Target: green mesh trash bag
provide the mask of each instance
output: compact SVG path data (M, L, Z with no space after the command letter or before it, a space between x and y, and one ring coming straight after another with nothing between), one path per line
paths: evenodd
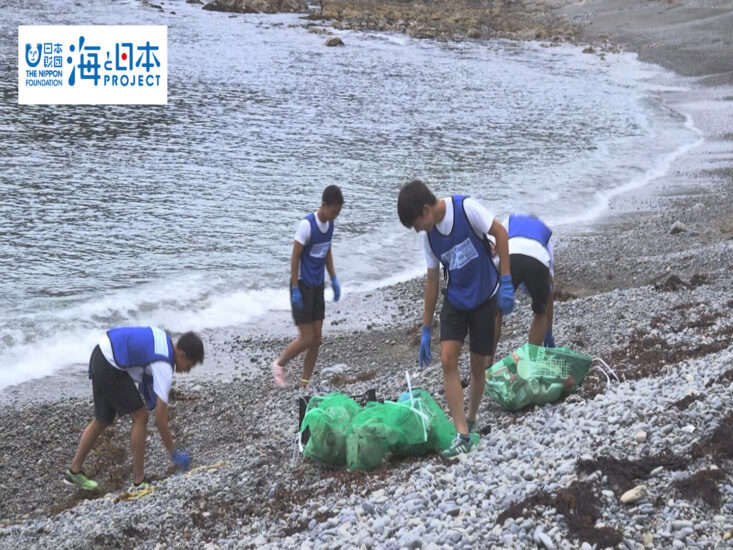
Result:
M397 456L421 456L434 451L442 451L450 446L456 435L455 426L428 392L419 388L412 390L412 407L426 415L426 430L427 436L426 440L411 444L398 442L391 451ZM410 402L410 394L406 392L399 397L401 402Z
M532 404L541 405L556 401L563 396L574 392L588 373L592 360L589 356L573 352L567 348L547 348L526 343L487 370L485 391L488 396L506 410L515 411Z
M370 402L352 421L346 436L346 465L349 470L357 469L366 471L374 468L380 464L391 446L399 440L399 434L384 421L388 415L389 407L385 407L383 403Z
M413 395L412 401L408 395L407 399L396 402L385 402L386 414L384 421L395 433L394 438L395 440L389 450L398 456L423 455L430 451L428 444L430 427L432 419L432 412L428 410L422 399Z
M343 465L346 461L346 434L352 420L363 409L352 398L340 393L334 393L323 396L313 396L309 401L301 426L301 434L307 427L310 432L310 436L303 450L303 455L309 458L333 465Z
M351 427L346 437L347 453L346 462L349 469L369 470L379 465L388 452L401 456L420 456L432 451L442 450L450 446L456 434L453 424L428 393L421 389L416 389L411 394L405 393L398 402L368 403L367 407L353 419Z

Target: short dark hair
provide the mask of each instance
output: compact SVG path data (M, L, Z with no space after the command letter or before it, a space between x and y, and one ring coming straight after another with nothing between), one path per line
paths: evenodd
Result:
M183 351L188 359L193 361L194 364L203 363L204 357L204 347L201 338L193 332L189 331L181 335L176 344L177 349Z
M398 213L401 223L408 228L412 228L416 219L422 214L424 205L434 206L437 201L436 197L430 190L424 182L418 179L415 179L401 187L398 199Z
M343 205L344 201L342 193L339 187L335 185L330 185L324 189L322 196L322 202L326 205Z

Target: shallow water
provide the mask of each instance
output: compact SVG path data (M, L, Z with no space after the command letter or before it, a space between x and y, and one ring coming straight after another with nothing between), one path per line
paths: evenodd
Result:
M200 7L180 2L164 4L165 14L135 2L9 2L0 25L0 129L0 235L0 388L85 360L102 329L121 324L160 324L174 331L230 326L267 317L274 310L286 310L289 260L295 222L319 205L322 188L334 182L342 188L346 203L337 224L333 250L336 267L346 294L424 271L417 235L398 224L395 201L400 185L415 177L424 178L441 197L458 191L476 196L500 219L515 209L534 212L554 224L587 221L602 213L610 194L629 191L664 173L673 159L699 139L689 119L664 107L656 81L659 71L624 54L602 60L570 47L546 48L530 43L442 43L386 34L342 33L346 48L324 48L324 37L303 31L298 15L238 16L201 11ZM169 101L167 106L17 106L17 26L21 24L165 24L169 39Z

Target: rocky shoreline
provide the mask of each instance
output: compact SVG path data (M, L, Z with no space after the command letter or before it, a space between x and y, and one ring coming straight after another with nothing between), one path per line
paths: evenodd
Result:
M125 491L130 481L129 418L109 430L87 460L87 473L100 481L106 492L91 498L60 484L60 473L71 460L82 429L92 413L91 396L39 401L22 396L0 409L0 464L5 475L0 480L0 548L348 548L603 548L718 548L733 544L732 418L733 326L730 267L733 263L733 215L730 211L733 171L733 111L728 88L699 87L696 81L673 99L692 114L706 141L679 158L663 178L629 196L613 198L607 216L588 227L559 228L556 252L558 291L555 331L557 342L603 359L615 368L622 382L609 384L601 374L590 374L577 394L560 403L508 414L486 400L479 417L480 449L454 464L435 456L388 462L368 474L327 468L296 457L297 389L279 390L271 384L268 363L288 340L267 330L204 335L208 352L237 373L230 382L177 378L171 402L173 436L192 452L194 469L186 474L173 472L151 421L146 470L157 483L154 492L133 500ZM445 407L439 363L419 372L416 367L418 330L422 308L422 278L350 298L329 311L315 381L317 392L337 390L356 396L373 387L379 397L393 399L404 389L406 370ZM500 355L523 342L529 321L529 305L522 301L504 326ZM672 234L671 227L679 220L688 230ZM718 44L717 49L730 53L730 45Z
M402 32L417 38L462 39L508 38L522 40L575 40L580 36L581 26L569 19L558 16L552 3L529 0L446 0L430 2L418 1L402 2L397 0L376 2L368 0L322 1L319 9L312 11L310 18L328 20L334 28L342 29Z
M159 483L153 493L132 501L124 491L130 479L127 419L108 434L94 450L86 468L108 491L103 497L85 501L86 495L60 485L59 472L72 456L80 428L90 415L90 399L71 399L40 405L30 404L2 412L4 480L0 548L41 546L115 548L122 547L197 548L202 546L240 548L341 548L349 541L357 548L516 547L535 546L575 548L608 540L625 541L628 548L681 546L716 547L733 528L733 490L728 477L731 449L719 444L730 440L733 368L733 325L727 275L722 268L692 280L670 276L664 283L577 297L558 304L558 334L567 344L607 358L624 382L609 386L600 376L589 376L579 393L562 403L511 414L486 401L478 425L484 436L479 450L457 464L436 457L388 462L373 472L361 473L328 468L293 457L296 422L295 389L285 392L272 388L265 366L257 375L229 383L193 383L178 379L172 403L174 437L193 452L195 470L188 474L173 473L152 424L149 431L148 474ZM373 387L380 397L393 398L405 387L404 370L414 366L415 332L401 324L353 334L329 335L320 365L346 364L345 371L326 377L322 368L316 381L319 391L341 390L356 396ZM594 511L590 532L575 533L571 520L577 510L562 511L559 502L580 490ZM231 339L232 359L251 346L269 356L285 342L252 337ZM714 476L718 467L725 477L712 479L706 499L678 491L675 486L695 476ZM436 365L417 374L417 384L427 388L443 405L440 370ZM507 326L505 347L520 343L527 319L521 313ZM730 263L731 251L725 242L704 249L703 255ZM418 301L419 283L408 283L394 290L399 300ZM619 502L622 493L644 484L643 496L631 506ZM626 479L611 475L628 460L641 470Z
M263 13L267 14L280 13L301 13L307 11L307 3L303 0L214 0L203 5L203 9L209 11L216 11L232 13ZM186 0L195 2L199 0Z

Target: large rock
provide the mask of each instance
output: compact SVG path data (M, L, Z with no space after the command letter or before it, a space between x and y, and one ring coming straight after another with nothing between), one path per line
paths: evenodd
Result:
M331 34L330 30L324 27L320 26L309 26L307 29L309 33L319 34L328 35L326 34Z
M647 489L645 485L640 485L627 491L621 496L620 501L623 504L632 504L643 498L647 495Z
M303 12L307 11L307 4L305 0L214 0L203 6L203 10L239 13L272 13L295 12Z
M326 46L333 47L340 46L344 46L342 39L336 36L329 38L325 43Z
M670 234L676 234L689 231L689 227L680 221L678 219L672 226L670 230Z
M336 375L342 374L348 370L348 366L345 364L336 364L329 367L323 368L320 373L322 378L328 378L332 377Z

